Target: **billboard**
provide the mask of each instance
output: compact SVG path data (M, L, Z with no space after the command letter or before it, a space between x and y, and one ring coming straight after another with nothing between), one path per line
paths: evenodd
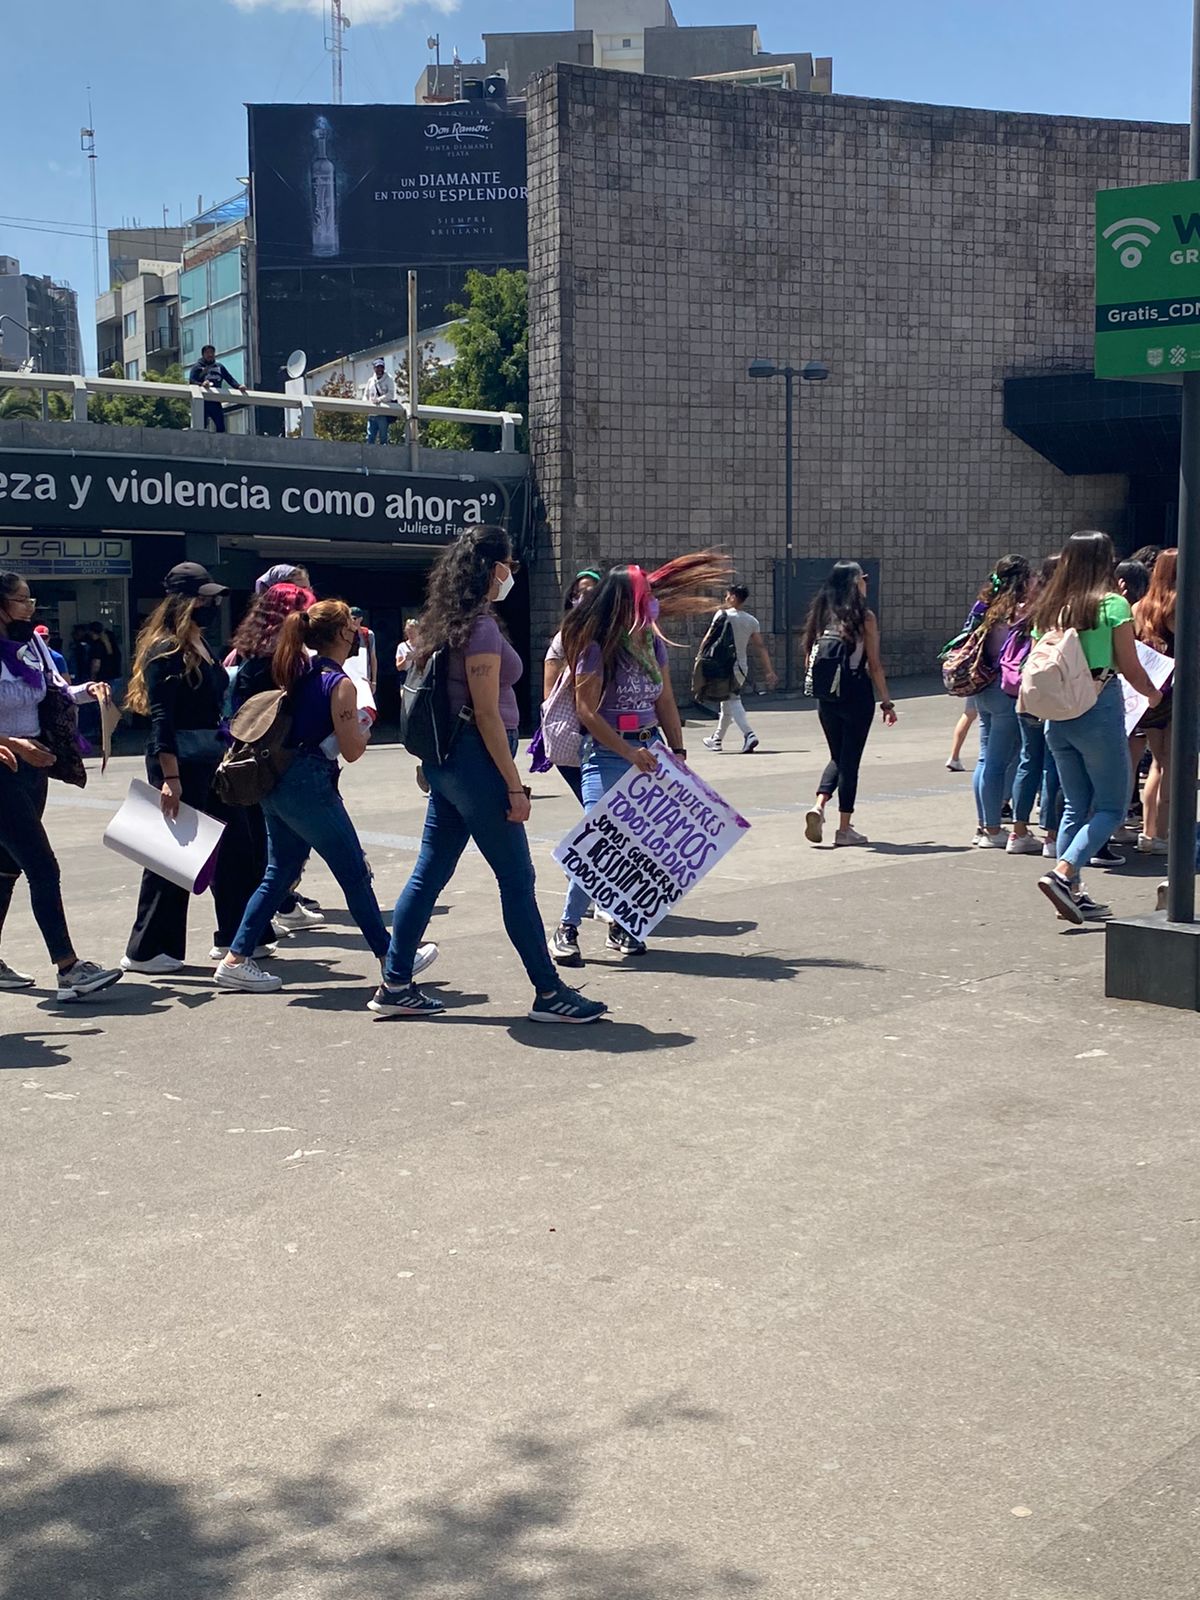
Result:
M248 108L254 223L260 269L384 265L419 267L424 264L526 261L526 127L524 118L482 101L443 106L351 105L253 105Z
M1200 181L1190 181L1099 191L1096 196L1095 229L1095 374L1101 378L1143 378L1200 371Z

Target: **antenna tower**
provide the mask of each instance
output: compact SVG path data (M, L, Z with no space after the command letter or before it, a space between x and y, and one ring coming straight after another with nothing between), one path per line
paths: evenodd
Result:
M343 103L345 32L350 28L350 20L344 13L344 0L329 0L326 24L325 49L331 56L332 102L339 105Z
M81 149L88 159L89 166L94 283L95 298L99 299L101 292L96 166L97 158L94 125L81 128ZM90 86L88 84L88 124L94 124Z

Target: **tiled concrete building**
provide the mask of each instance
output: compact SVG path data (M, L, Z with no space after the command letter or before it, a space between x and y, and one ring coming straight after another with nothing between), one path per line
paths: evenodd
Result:
M560 66L534 79L529 98L532 449L557 563L542 562L541 622L552 622L552 581L588 558L655 560L710 541L731 548L764 623L770 617L774 562L783 555L783 385L747 378L752 358L828 361L833 379L797 393L796 553L799 558L877 557L888 660L895 671L925 670L998 555L1012 548L1040 558L1075 528L1099 524L1123 538L1160 536L1171 518L1173 396L1151 395L1167 445L1151 463L1139 444L1145 385L1099 387L1091 377L1092 280L1091 209L1095 189L1186 176L1186 130L1169 126L1021 115L814 95L787 95ZM1033 374L1068 389L1073 421L1064 431L1061 403L1040 409L1021 388L1021 436L1005 425L1005 381Z

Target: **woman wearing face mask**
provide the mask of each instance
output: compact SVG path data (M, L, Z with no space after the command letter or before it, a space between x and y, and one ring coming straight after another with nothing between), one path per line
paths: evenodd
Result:
M582 796L586 812L595 809L605 792L625 776L631 766L650 774L658 769L654 745L665 743L676 755L685 756L680 719L667 667L667 647L658 619L707 611L712 605L706 591L723 588L729 577L729 562L712 552L684 556L647 575L640 566L618 566L608 573L587 602L566 619L563 629L564 656L575 680L576 705L584 735L582 746ZM549 942L555 963L564 966L582 965L577 933L589 899L587 892L572 880L561 921ZM605 948L621 957L643 955L646 944L622 926L611 922Z
M545 657L543 671L543 706L549 699L552 692L567 669L563 645L563 634L561 626L549 644ZM601 582L601 575L596 568L586 568L579 571L564 595L563 616L564 623ZM582 780L580 767L561 764L557 769L577 799L582 803ZM543 757L543 765L533 764L533 771L547 771L552 764Z
M165 597L147 621L138 637L127 699L129 709L151 720L146 760L148 782L159 791L162 812L175 819L183 802L225 822L212 888L218 921L212 959L223 958L259 877L252 833L244 808L226 806L212 790L213 777L228 742L222 718L229 676L213 655L202 631L228 590L196 563L182 563L171 569L164 581ZM185 964L189 892L147 870L143 875L135 920L122 964L125 970L150 975L172 974Z
M438 898L450 880L469 840L473 840L497 879L506 931L536 992L528 1017L546 1023L590 1023L608 1009L561 984L547 950L534 892L534 872L524 825L530 817L530 800L514 763L519 715L514 687L523 670L520 658L504 636L492 606L511 593L516 567L507 533L499 527L478 526L465 533L441 555L430 576L427 606L419 621L416 664L422 665L435 650L447 650L450 711L471 710L470 722L462 722L445 763L425 768L430 794L421 849L410 880L397 902L384 981L369 1008L383 1015L433 1016L445 1007L413 984L414 958Z
M85 998L115 983L121 976L119 969L106 969L77 957L67 927L60 891L60 870L42 823L48 792L48 771L56 759L41 741L40 711L48 693L66 693L74 703L107 698L107 685L87 682L69 688L55 671L49 655L34 635L35 601L25 580L15 573L0 573L0 929L1 933L19 876L27 877L33 915L57 971L57 997L65 1002ZM0 992L32 987L35 980L0 961Z
M264 993L282 987L280 977L262 971L252 956L312 849L326 862L344 892L348 908L377 959L382 963L390 947L362 847L338 790L338 755L349 763L359 760L367 746L370 729L359 722L356 689L343 667L359 631L347 605L340 601L323 601L289 614L280 627L271 665L276 686L288 691L293 720L287 747L295 752L290 765L262 803L268 842L268 862L265 877L250 900L227 955L214 972L217 987ZM414 974L429 966L437 955L436 945L424 945L415 953Z

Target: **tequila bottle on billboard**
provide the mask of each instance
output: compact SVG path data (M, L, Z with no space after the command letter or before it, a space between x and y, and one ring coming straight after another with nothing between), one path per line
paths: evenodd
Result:
M310 171L312 222L312 252L315 257L334 257L340 252L337 211L336 172L330 153L333 130L324 115L316 117L313 130L314 151Z

